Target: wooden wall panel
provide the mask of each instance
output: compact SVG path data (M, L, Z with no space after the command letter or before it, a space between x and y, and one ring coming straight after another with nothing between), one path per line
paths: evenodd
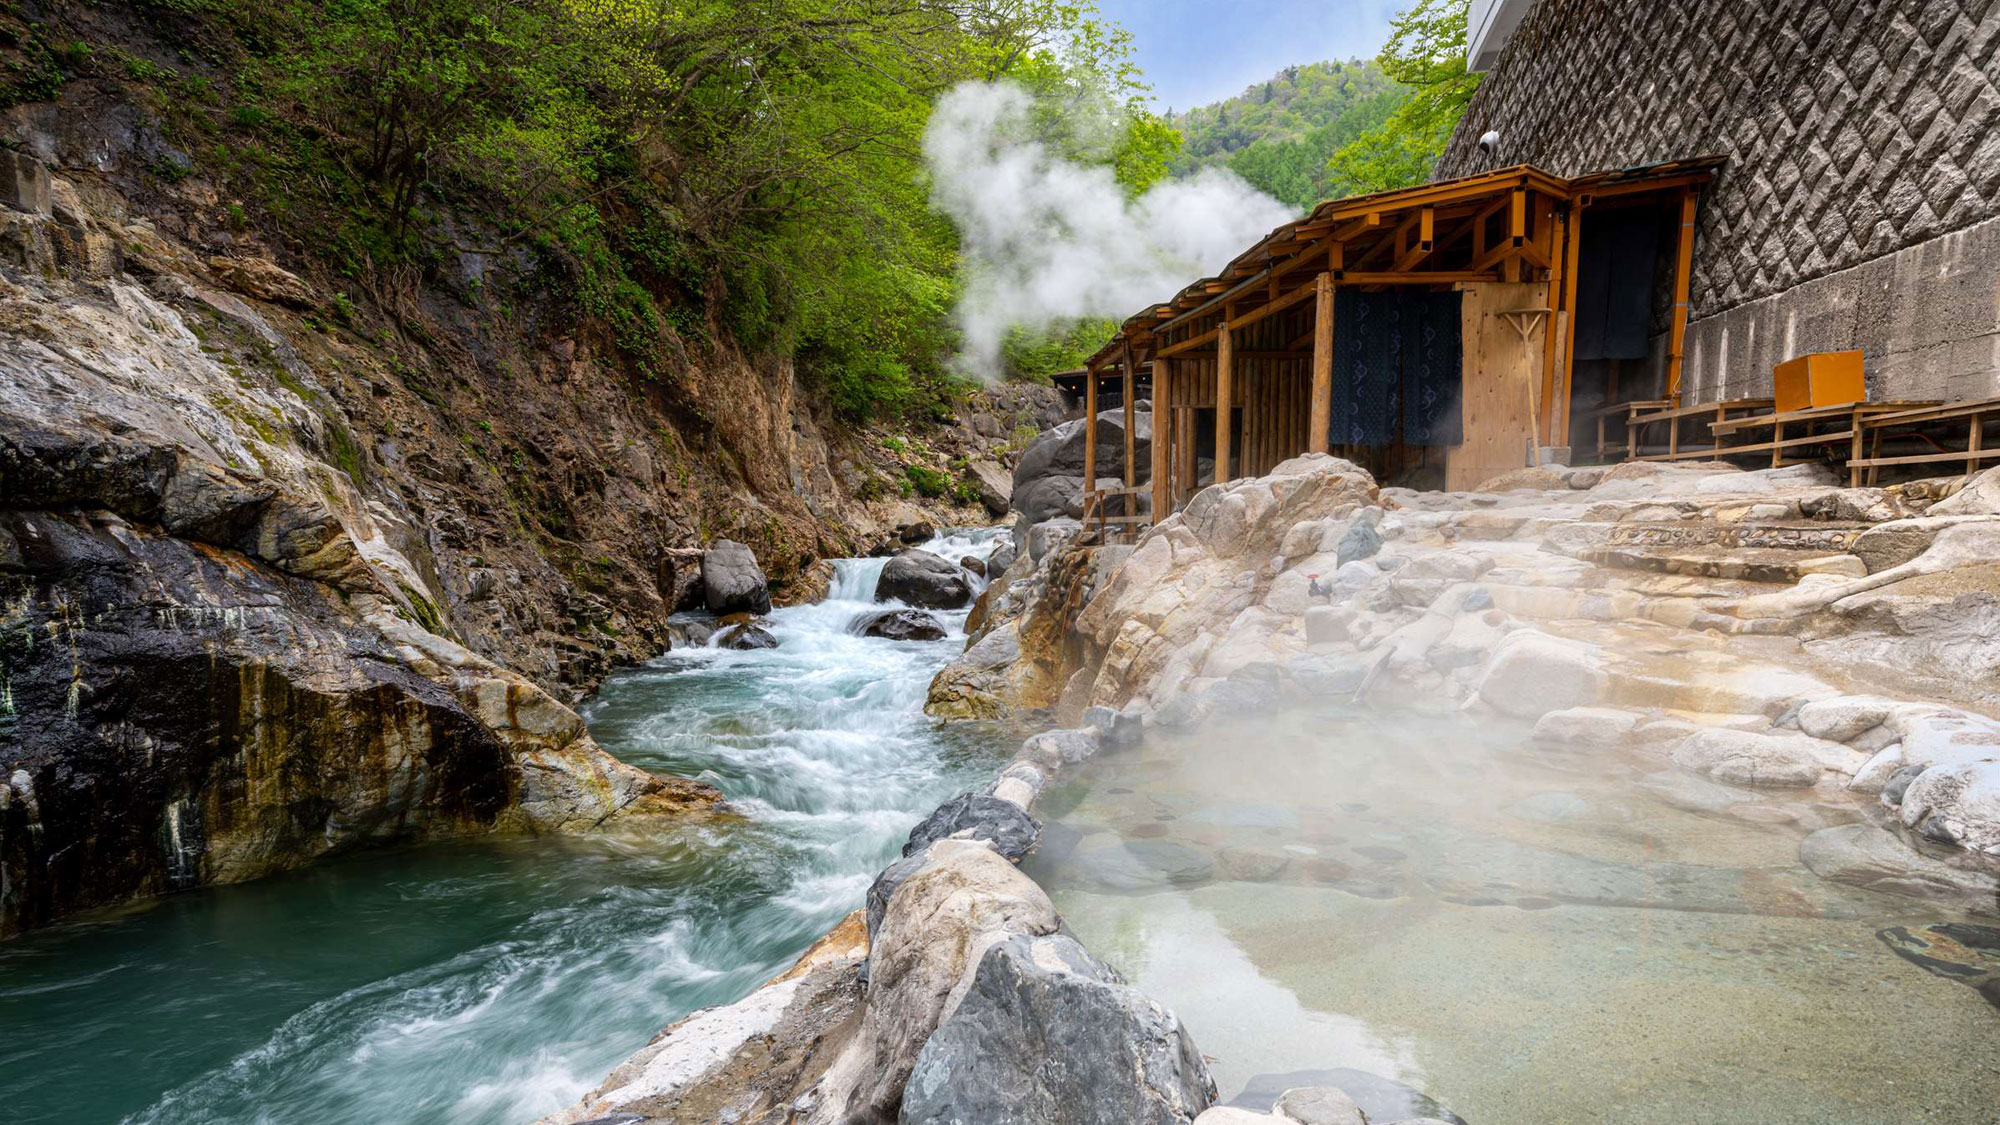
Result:
M1503 309L1548 308L1548 285L1541 282L1473 283L1463 285L1462 328L1463 373L1462 386L1463 442L1447 451L1447 489L1468 490L1497 475L1532 464L1531 398L1542 375L1543 333L1549 330L1548 316L1525 344Z

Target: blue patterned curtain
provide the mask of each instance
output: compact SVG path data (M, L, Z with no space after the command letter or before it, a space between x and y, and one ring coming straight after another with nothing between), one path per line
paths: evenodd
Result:
M1398 291L1368 293L1343 288L1336 293L1331 442L1336 445L1382 446L1398 440L1411 444L1448 445L1462 440L1458 403L1461 385L1460 292L1433 293Z

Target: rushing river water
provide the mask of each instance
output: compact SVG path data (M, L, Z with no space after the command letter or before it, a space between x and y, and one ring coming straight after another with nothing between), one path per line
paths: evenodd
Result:
M1036 811L1051 821L1028 865L1083 942L1179 1015L1211 1062L1224 1098L1260 1105L1289 1085L1343 1084L1380 1121L1437 1111L1406 1094L1421 1089L1474 1125L1881 1125L1892 1122L1986 1125L2000 1120L2000 1011L1974 988L1895 954L1937 926L1990 943L1996 921L1819 879L1799 863L1800 840L1813 830L1863 821L1868 806L1835 789L1739 791L1687 774L1644 752L1535 745L1520 726L1435 716L1331 710L1262 716L1094 759L1044 795ZM1970 956L2000 970L2000 947Z
M627 762L714 782L749 819L741 826L643 836L477 840L358 855L279 878L160 899L0 944L0 1121L164 1125L518 1125L571 1102L674 1017L748 993L854 908L911 825L944 798L991 775L997 747L982 733L938 730L920 714L929 677L962 648L962 638L920 644L853 637L846 625L868 605L883 560L843 560L829 600L772 614L775 651L680 650L612 678L585 712L596 738ZM951 559L991 549L989 532L926 545Z

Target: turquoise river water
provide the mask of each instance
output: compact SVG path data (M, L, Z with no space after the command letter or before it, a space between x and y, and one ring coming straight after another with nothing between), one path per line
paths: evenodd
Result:
M854 907L911 825L944 798L990 776L1000 752L988 734L942 732L920 714L928 680L963 642L898 643L849 635L846 625L865 609L883 560L844 560L828 601L774 612L775 651L679 650L612 678L584 712L602 745L640 767L712 781L749 820L744 826L643 836L475 840L355 855L283 877L159 899L0 943L0 1119L13 1125L48 1122L154 1125L519 1125L573 1101L668 1022L691 1009L734 1000L774 974ZM989 532L927 545L954 558L990 550Z

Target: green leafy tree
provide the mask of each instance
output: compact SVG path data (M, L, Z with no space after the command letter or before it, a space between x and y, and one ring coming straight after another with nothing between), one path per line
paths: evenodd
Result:
M1384 73L1413 92L1388 118L1336 152L1328 163L1327 182L1337 194L1355 194L1397 188L1425 182L1462 116L1482 76L1466 71L1468 0L1419 0L1393 20L1393 32L1378 59Z

